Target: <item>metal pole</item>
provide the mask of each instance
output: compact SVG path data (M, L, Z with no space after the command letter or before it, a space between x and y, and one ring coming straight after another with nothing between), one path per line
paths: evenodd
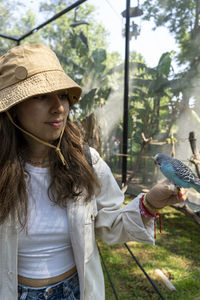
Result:
M17 42L17 45L20 45L20 42L24 39L40 29L50 23L58 18L64 14L68 12L74 8L75 8L87 0L80 0L58 13L48 20L38 26L34 28L30 31L20 37L13 37L2 34L0 34L0 37L4 37L2 38L13 40Z
M119 300L118 296L113 283L111 278L109 272L105 263L105 261L103 257L99 246L98 247L98 243L97 245L99 252L102 262L104 268L106 273L112 289L116 300Z
M64 14L68 12L74 8L75 8L84 2L88 0L80 0L76 2L70 6L58 13L48 20L38 26L34 28L30 31L19 38L19 42L20 41L32 34L43 27L55 20Z
M147 278L155 290L159 295L162 300L166 300L163 295L162 295L160 291L150 277L146 272L138 260L133 253L129 247L125 242L124 244L125 246L131 255L132 257L140 268Z
M10 36L4 35L5 34L0 34L0 37L4 37L3 38L15 41L18 41L18 38Z
M130 0L126 0L126 18L125 47L125 62L124 83L124 101L123 122L123 145L122 154L123 152L122 161L122 184L123 186L126 182L127 172L127 152L128 132L128 113L129 83L129 47L130 27Z

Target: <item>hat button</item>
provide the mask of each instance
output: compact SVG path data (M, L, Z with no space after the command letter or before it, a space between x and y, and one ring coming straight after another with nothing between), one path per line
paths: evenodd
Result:
M26 68L22 66L18 66L15 70L15 77L20 80L26 79L27 78L28 72Z

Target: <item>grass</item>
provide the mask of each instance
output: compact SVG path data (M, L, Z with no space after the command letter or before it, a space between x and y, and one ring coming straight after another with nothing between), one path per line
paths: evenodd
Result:
M151 278L158 288L163 296L167 300L200 300L200 231L198 226L190 219L180 212L170 207L162 210L162 234L157 228L156 246L147 245L135 242L127 242L128 245L147 273ZM120 300L140 300L161 299L148 280L131 256L123 244L111 246L109 246L100 241L98 241L102 254ZM160 269L168 278L175 287L177 291L170 291L164 284L161 279L156 276L155 269ZM116 300L114 295L106 274L105 273L106 295L106 300Z

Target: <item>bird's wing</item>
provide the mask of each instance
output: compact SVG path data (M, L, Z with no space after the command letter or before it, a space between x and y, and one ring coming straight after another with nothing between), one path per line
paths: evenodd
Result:
M175 171L175 174L180 178L187 182L189 182L193 184L200 185L200 179L192 172L190 168L185 165L185 164L180 161L176 159L173 159L172 161L172 165Z

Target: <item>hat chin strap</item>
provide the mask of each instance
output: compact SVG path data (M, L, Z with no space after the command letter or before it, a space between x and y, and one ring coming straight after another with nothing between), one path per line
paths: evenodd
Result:
M62 153L60 147L61 142L62 138L65 128L65 126L63 126L57 146L51 144L35 136L29 132L25 130L19 126L15 123L12 117L8 111L6 111L6 113L8 117L12 124L25 134L34 139L38 142L55 149L55 150L59 156L64 166L65 165L68 169L69 167L69 166Z

